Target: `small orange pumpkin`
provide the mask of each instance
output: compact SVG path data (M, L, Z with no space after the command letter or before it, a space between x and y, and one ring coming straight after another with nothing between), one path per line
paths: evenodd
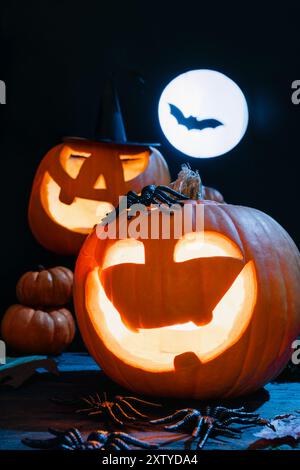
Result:
M186 201L182 209L189 203L191 209L182 219L175 214L170 219L171 229L169 238L147 238L130 236L130 226L136 226L136 216L129 221L125 239L117 224L116 239L100 238L111 226L100 227L89 236L82 247L77 261L74 280L74 301L80 331L91 354L109 376L122 385L142 394L203 399L236 397L255 391L276 376L286 364L291 354L291 344L300 331L300 256L297 247L284 229L269 216L255 209L203 200L205 201ZM175 239L175 221L191 227L191 231ZM139 227L158 212L150 209L138 215ZM204 225L201 229L196 227L197 209L204 209Z
M36 309L17 304L8 308L3 318L1 326L1 333L4 340L13 351L24 354L58 354L64 350L73 340L75 333L75 323L72 315L69 310L64 308L48 310Z
M65 305L70 302L72 297L73 281L73 274L70 269L60 266L48 269L46 269L42 266L38 266L38 270L34 271L26 272L19 280L16 287L16 294L19 301L22 304L33 307L48 307Z
M215 201L221 203L225 203L223 195L216 189L211 187L203 186L203 199Z

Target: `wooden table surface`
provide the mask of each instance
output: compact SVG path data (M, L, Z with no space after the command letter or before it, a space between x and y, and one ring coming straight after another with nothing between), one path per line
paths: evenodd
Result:
M59 372L59 377L49 373L38 372L18 389L13 389L6 387L0 388L0 450L29 449L21 443L21 439L25 437L45 438L50 437L46 430L50 427L55 427L63 430L72 427L76 427L84 434L96 429L106 428L97 417L89 417L81 413L77 413L74 407L58 405L49 400L54 397L68 399L102 392L129 394L106 377L88 354L82 353L66 353L57 358ZM251 410L256 410L261 416L269 419L277 415L300 410L300 383L273 383L267 385L265 389L252 396L231 403L232 406L245 405ZM187 435L165 432L154 427L143 429L125 428L139 438L161 443L163 449L184 449L191 448ZM205 447L207 449L217 449L224 450L245 449L256 439L254 433L260 431L260 426L244 430L241 439L234 439L223 438L222 441L210 438ZM168 402L171 406L183 408L193 404L185 402L178 403Z

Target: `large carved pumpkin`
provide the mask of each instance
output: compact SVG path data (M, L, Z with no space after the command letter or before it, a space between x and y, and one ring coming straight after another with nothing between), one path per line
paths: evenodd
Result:
M171 238L167 239L118 238L118 230L116 240L98 238L108 227L95 230L86 240L79 254L75 274L75 305L79 326L86 345L91 354L107 374L118 383L136 392L155 395L204 399L232 397L249 393L261 387L279 373L290 357L292 341L300 331L300 257L296 246L285 230L269 216L255 209L206 201L190 201L189 221L192 228L179 239L174 238L176 217L171 217ZM195 227L196 213L200 206L204 207L204 231ZM149 212L138 217L149 218Z
M130 190L140 192L145 185L154 184L168 184L170 180L167 164L158 150L153 147L119 144L91 141L86 139L70 138L50 150L41 162L34 179L29 206L29 224L34 235L43 246L55 252L63 254L77 254L86 236L105 214L118 204L118 198Z

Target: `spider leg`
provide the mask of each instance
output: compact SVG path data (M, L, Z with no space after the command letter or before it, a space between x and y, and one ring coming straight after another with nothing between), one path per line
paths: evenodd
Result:
M222 423L224 422L216 421L216 424L215 429L225 430L229 430L238 433L242 433L242 432L241 428L236 427L234 428L229 426L229 425ZM243 428L244 430L246 426L243 426ZM248 425L251 427L252 427L252 425Z
M86 442L82 448L84 450L99 450L103 449L103 447L100 443L96 442Z
M59 449L71 451L75 450L71 444L71 446L66 444L61 444L59 447Z
M102 220L100 223L105 224L109 223L117 217L119 216L120 212L120 206L122 206L122 202L126 197L126 206L127 210L133 203L139 202L139 198L138 194L132 191L129 191L126 196L125 196L121 199L120 203L115 209L108 213L106 215Z
M241 407L233 409L228 408L220 406L216 407L216 409L217 412L221 411L225 414L226 414L238 416L258 416L258 414L249 412L246 412L244 407Z
M71 450L77 449L80 445L82 443L79 443L75 440L74 442L73 439L69 436L65 436L63 442L60 443L60 447L62 448L67 447Z
M137 193L133 191L129 191L126 195L125 197L129 198L133 198L131 199L135 200L139 201L140 197Z
M83 438L81 434L76 428L72 428L67 437L69 437L72 442L76 445L81 444L85 443L84 442Z
M163 193L160 193L158 190L153 196L153 200L159 202L157 203L161 202L167 204L169 206L176 201L174 200L168 196Z
M90 395L86 396L88 397L82 397L82 401L83 401L91 406L95 405L97 403L94 397ZM101 404L101 401L100 402Z
M89 414L94 414L102 413L103 411L103 406L101 400L100 400L97 402L94 398L93 401L92 401L86 398L81 399L90 406L89 407L89 408L78 409L76 412L78 413L83 412L90 412ZM96 408L97 410L97 412L92 412L90 411Z
M23 438L21 441L23 444L31 448L36 449L54 449L58 447L60 443L60 439L56 437L55 438L45 439L41 439Z
M236 409L227 409L229 408L218 406L215 410L216 416L217 416L219 420L226 419L233 416L238 417L256 418L260 415L254 413L244 412L245 408L241 407Z
M134 204L139 204L141 202L139 197L128 196L127 199L127 209L128 209Z
M214 423L210 422L207 429L205 434L204 434L203 438L198 441L197 446L197 450L203 449L204 446L208 438L214 427Z
M177 203L181 205L182 205L182 201L181 203L180 199L176 199L172 197L167 194L165 194L162 192L158 190L154 196L157 199L162 201L163 202L167 203L168 205Z
M232 423L243 424L243 423L248 424L256 424L257 422L257 418L251 418L253 417L246 418L242 418L238 416L232 416L222 421L223 426L224 425L227 425Z
M199 437L199 435L202 429L203 425L205 422L205 418L201 415L197 416L196 425L192 433L192 436L195 437Z
M126 433L119 432L115 432L114 435L114 439L121 439L121 440L126 442L127 443L135 445L138 447L146 448L147 449L156 447L155 445L138 439L133 437Z
M173 213L173 209L171 210L170 211L170 206L169 204L161 203L159 201L159 208L160 212L167 214L170 216L173 216L174 212Z
M84 441L80 432L75 428L71 428L61 434L61 436L64 441L67 441L67 444L75 445L76 447L78 444L82 444L85 442ZM54 432L57 430L51 430Z
M180 429L183 426L195 418L197 415L193 413L189 413L191 414L188 414L182 419L174 424L166 426L165 427L166 430L170 430L171 431Z
M143 418L148 418L148 416L140 412L134 407L124 398L120 400L122 404L124 403L126 405L137 415ZM136 419L133 417L131 417L131 419Z
M122 439L118 438L114 438L113 443L118 445L117 446L121 449L119 450L130 450L130 446L125 443Z
M116 399L120 399L121 400L126 399L126 401L131 400L136 401L142 404L158 407L162 407L162 405L160 404L155 403L141 399L137 398L138 397L128 396L124 397L120 396L117 396Z
M120 411L121 415L128 419L129 420L135 420L137 419L133 416L128 415L123 408L119 405L121 404L115 403L114 406Z
M87 413L91 411L93 408L92 406L89 406L89 408L84 408L78 409L77 408L76 413L80 413L87 412Z
M240 433L236 432L234 432L236 431L231 429L227 429L216 427L215 427L214 431L217 433L224 435L222 436L232 437L230 438L240 439L241 437Z
M110 444L106 444L102 449L104 450L108 450L113 449L117 451L120 451L121 450L117 444L113 443L108 443Z
M181 193L180 193L173 189L167 186L163 185L158 185L160 186L157 186L156 190L158 190L166 192L172 194L172 195L182 199L187 200L189 199L189 197Z
M112 406L110 405L108 405L107 408L109 414L115 422L116 422L121 425L124 425L123 421L120 420L115 414L112 409Z
M174 421L177 418L192 411L192 409L188 408L186 409L184 409L178 410L172 414L159 419L151 420L150 423L155 424L163 424Z

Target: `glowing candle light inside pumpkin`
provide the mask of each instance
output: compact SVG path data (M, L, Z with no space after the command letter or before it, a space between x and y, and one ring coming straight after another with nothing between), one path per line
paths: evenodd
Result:
M256 280L253 262L249 262L244 268L225 295L214 309L212 321L208 325L198 326L192 322L167 327L132 330L125 325L119 313L107 296L99 275L98 268L91 272L87 280L87 307L92 319L94 326L108 348L112 351L126 363L155 371L174 369L174 359L176 355L188 351L194 351L202 362L210 360L237 341L247 327L251 317L256 298ZM178 241L174 253L174 262L179 263L193 258L210 257L234 257L241 260L243 258L238 248L229 240L225 237L216 233L209 232L203 237L196 233L186 234L183 239ZM132 239L117 241L107 253L103 263L103 271L109 268L124 263L145 264L145 256L143 242Z

